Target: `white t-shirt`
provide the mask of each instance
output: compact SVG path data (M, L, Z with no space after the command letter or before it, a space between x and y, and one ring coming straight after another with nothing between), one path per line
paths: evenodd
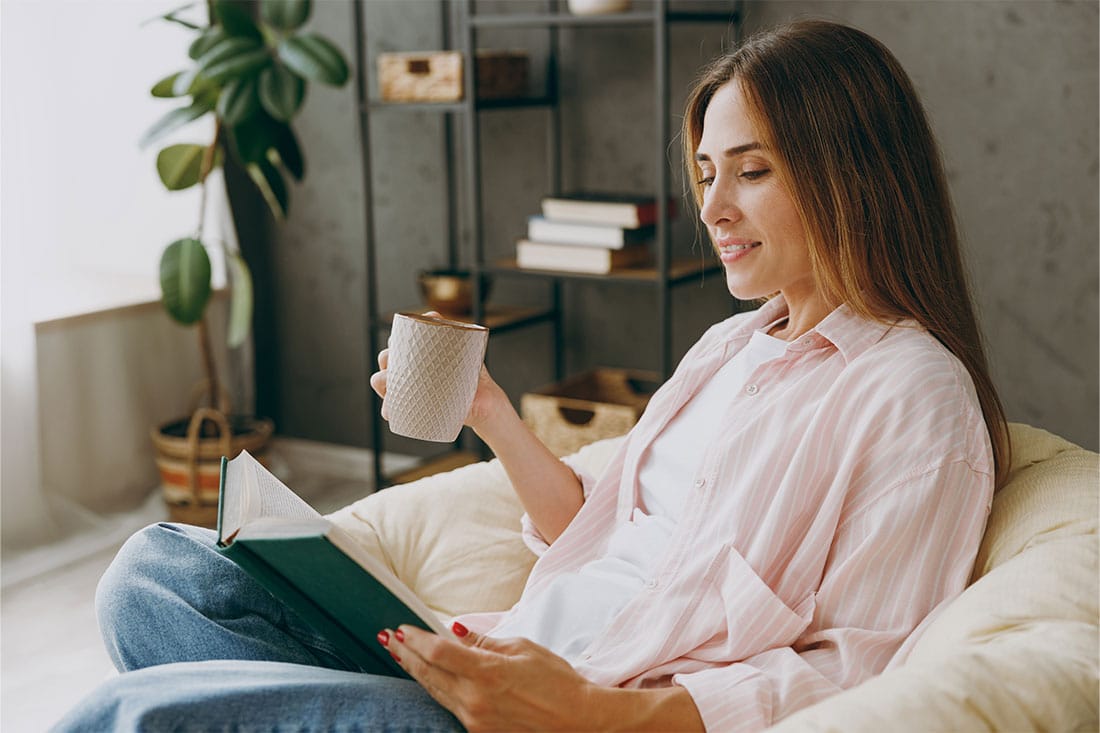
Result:
M732 399L760 365L783 354L788 343L759 330L754 332L748 344L718 370L714 377L672 418L650 447L639 468L640 507L635 508L630 520L616 528L602 557L583 566L578 572L558 575L521 614L515 614L492 631L495 638L524 637L542 645L571 662L576 661L596 637L646 584L665 550L708 443L715 437L714 429Z

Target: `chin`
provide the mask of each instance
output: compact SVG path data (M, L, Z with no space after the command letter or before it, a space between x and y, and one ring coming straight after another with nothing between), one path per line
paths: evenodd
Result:
M733 278L727 271L726 278L727 289L731 296L742 301L751 301L766 297L767 294L760 293L758 288L753 288L749 286L739 278Z

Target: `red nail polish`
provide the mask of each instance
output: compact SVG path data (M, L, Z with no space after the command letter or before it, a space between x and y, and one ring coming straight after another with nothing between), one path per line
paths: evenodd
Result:
M468 635L469 631L466 627L457 621L456 621L452 623L452 630L454 634L458 637L464 637Z
M391 656L394 660L395 661L399 663L401 662L401 660L399 656L391 652Z
M400 642L404 642L405 638L403 632L399 629L394 632L395 639Z
M387 646L389 642L389 635L385 630L378 632L377 637L378 642L382 645Z

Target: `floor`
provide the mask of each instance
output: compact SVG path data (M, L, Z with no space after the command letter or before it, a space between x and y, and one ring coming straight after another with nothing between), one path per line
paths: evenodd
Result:
M146 524L166 518L160 498L154 495L147 504L131 513L112 518L109 527L93 536L82 536L14 558L4 557L4 582L0 598L0 730L15 733L45 731L114 671L102 645L95 620L93 599L97 581L125 537ZM280 453L293 480L286 481L322 514L339 508L370 492L373 482L356 477L370 476L369 461L348 449L312 446L304 442L282 442ZM387 457L387 471L410 470L416 462L404 457Z

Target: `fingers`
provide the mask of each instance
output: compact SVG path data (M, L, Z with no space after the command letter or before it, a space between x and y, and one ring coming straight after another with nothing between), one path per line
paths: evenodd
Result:
M393 633L390 648L397 648L412 654L412 658L433 667L450 673L467 674L483 660L484 653L475 648L415 627L402 626ZM404 656L401 650L397 652L400 656Z
M458 639L468 646L476 646L481 636L471 631L457 621L451 623L451 630Z
M387 373L389 353L389 349L383 349L378 355L377 360L380 371L374 373L370 376L369 383L372 389L381 397L385 397L387 385Z
M436 665L424 656L431 648L430 641L445 641L433 634L411 627L402 626L397 631L385 630L378 635L378 640L390 653L394 660L438 702L450 710L454 711L457 703L455 693L459 680L453 673ZM408 644L411 636L415 643Z

